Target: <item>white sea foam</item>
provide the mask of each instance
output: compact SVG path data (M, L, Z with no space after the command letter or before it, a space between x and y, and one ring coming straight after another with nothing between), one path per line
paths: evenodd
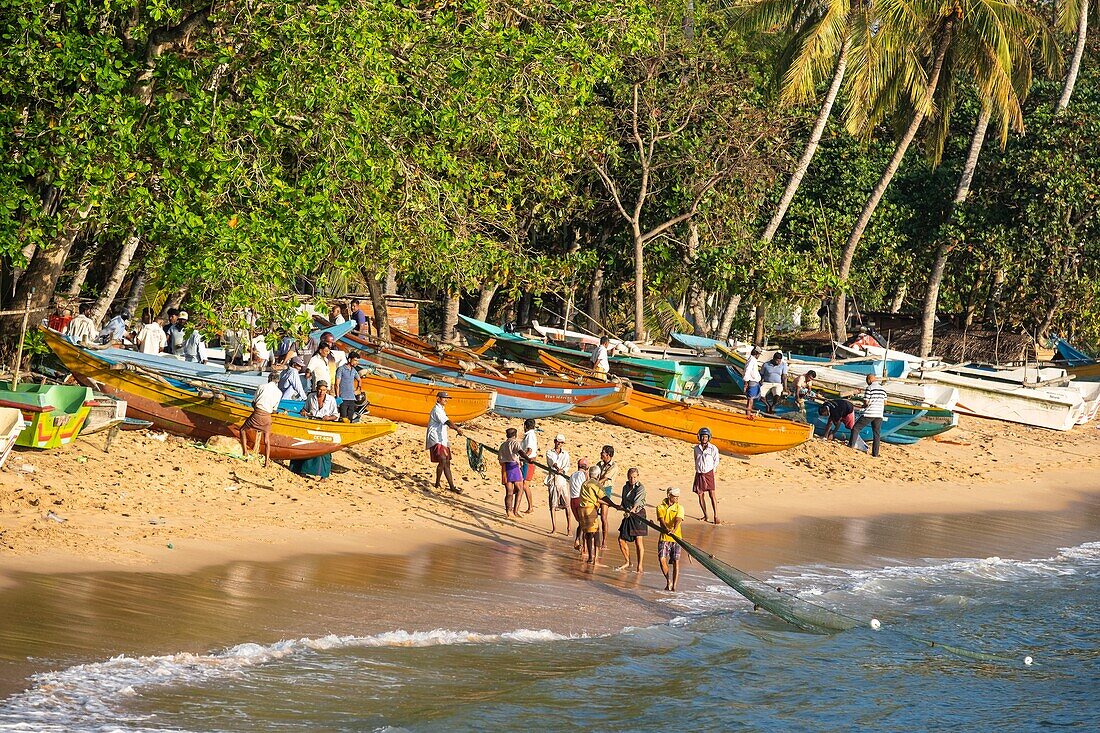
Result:
M289 657L336 649L394 647L428 647L466 644L541 643L585 637L563 635L547 630L522 629L496 634L436 629L413 632L399 630L368 636L328 636L279 641L271 644L244 643L221 651L205 654L181 653L168 655L136 657L118 656L106 660L33 675L31 688L4 701L0 706L0 730L24 730L45 731L81 729L102 731L123 730L116 726L124 720L127 731L141 730L142 717L119 715L119 704L144 688L162 685L199 685L244 674L248 669Z

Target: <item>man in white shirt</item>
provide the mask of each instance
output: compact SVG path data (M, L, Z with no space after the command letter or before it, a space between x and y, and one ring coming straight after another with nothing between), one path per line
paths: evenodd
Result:
M693 487L693 491L697 494L705 523L709 521L705 499L706 495L710 495L713 523L717 525L720 523L717 517L715 497L715 473L720 461L720 455L718 449L710 441L712 436L709 428L704 427L698 431L698 443L694 448L695 476Z
M746 402L746 415L751 419L756 418L753 412L754 402L760 395L760 386L761 378L760 367L758 358L762 351L757 347L753 347L747 360L745 366L743 378L745 386Z
M551 533L556 533L555 514L556 510L564 510L566 515L566 536L570 533L571 519L569 479L570 457L564 447L565 441L565 435L559 434L555 436L553 448L546 452L547 467L552 470L547 476L545 483L548 491L548 497L552 528Z
M575 533L575 539L574 550L581 550L582 527L581 506L580 496L583 484L588 479L589 463L588 458L580 458L577 463L577 470L569 477L570 510L577 522L577 529Z
M599 346L593 352L591 358L591 362L593 366L593 371L597 373L606 375L609 371L609 338L605 336L601 337Z
M881 429L884 418L884 411L887 398L887 393L879 377L873 373L866 376L867 386L863 395L864 409L852 430L849 439L849 447L855 447L856 438L864 427L871 425L873 435L872 456L878 458L881 440Z
M159 319L149 319L138 333L135 340L140 351L145 354L159 354L167 344L168 340L162 321Z
M262 435L264 444L264 457L263 466L267 467L270 457L270 436L274 412L278 409L279 403L282 397L282 393L277 384L278 374L273 372L269 376L269 381L257 389L252 401L253 411L240 428L239 435L243 456L247 458L249 454L249 442L247 436L248 431L256 432L255 446L254 450L259 451L259 440Z
M331 384L334 380L337 364L331 353L331 348L326 344L322 343L318 348L316 353L310 359L306 367L310 373L314 385L322 381Z
M90 304L80 305L79 311L79 315L72 319L63 333L74 343L78 345L89 344L95 342L96 330L95 325L89 315L92 309Z
M449 440L448 428L454 429L459 436L464 434L460 427L448 418L446 413L445 406L450 396L446 391L442 391L437 394L437 400L430 414L425 442L425 446L429 451L430 461L437 464L435 483L435 489L440 488L440 481L442 476L446 477L450 491L457 493L463 493L455 486L451 472L451 455ZM321 349L326 348L322 344Z
M120 313L116 314L99 333L99 341L103 344L110 344L114 342L121 343L126 335L129 320L131 315L128 310L123 309Z
M524 433L521 443L521 448L527 458L532 462L538 458L538 445L536 420L528 418L524 422ZM523 492L526 498L527 508L523 513L530 514L533 510L530 487L535 475L534 464L526 461L523 465L524 473Z
M266 367L271 358L271 352L267 344L265 336L261 333L252 338L250 343L251 361L252 366L262 370Z

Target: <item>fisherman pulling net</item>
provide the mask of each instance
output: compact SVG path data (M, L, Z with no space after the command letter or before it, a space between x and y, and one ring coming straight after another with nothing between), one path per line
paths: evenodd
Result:
M754 607L765 610L797 628L814 633L834 633L864 627L896 634L918 645L941 650L960 657L979 661L1015 664L1018 660L1014 657L971 650L914 636L895 628L888 627L876 618L862 619L833 610L772 586L763 580L741 570L696 547L682 538L671 535L672 539L691 557L735 591L753 603ZM468 456L473 470L485 470L480 450L474 451L472 446L487 447L478 441L468 438ZM639 519L658 533L664 533L664 528L648 519ZM550 467L535 461L527 461L549 472ZM1025 656L1022 660L1025 665L1033 664L1032 656Z

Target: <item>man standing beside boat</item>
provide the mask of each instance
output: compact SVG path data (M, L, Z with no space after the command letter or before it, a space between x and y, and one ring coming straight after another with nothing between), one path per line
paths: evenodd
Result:
M763 352L757 347L753 347L747 360L744 369L743 377L744 381L746 398L746 414L748 418L754 419L754 402L760 395L760 384L761 378L760 367L758 357Z
M440 391L437 395L436 403L431 412L426 435L425 446L429 451L431 461L437 464L434 488L439 489L441 477L445 476L448 482L449 490L455 493L463 493L455 486L451 471L451 456L448 429L453 429L459 436L463 435L462 429L448 418L445 408L446 402L451 396L445 391Z
M720 523L717 517L715 494L715 472L720 461L720 455L718 449L710 441L712 432L706 426L698 431L698 444L694 447L695 477L693 485L693 492L697 494L702 512L704 522L709 522L705 496L710 495L713 522L716 525Z
M862 429L869 424L872 428L873 437L872 456L878 458L881 439L881 429L883 421L885 404L887 399L887 393L878 376L873 373L866 376L867 385L863 397L865 406L863 411L852 430L849 440L849 447L855 447L857 437Z
M571 515L572 511L569 504L569 481L570 457L564 446L566 437L562 434L556 434L553 448L546 452L547 467L551 470L546 479L551 523L551 534L556 533L555 512L564 509L566 517L566 524L565 535L569 534L571 530Z
M258 388L252 401L253 411L240 428L239 435L243 455L246 459L250 453L248 435L249 431L257 433L256 451L259 447L259 438L263 437L264 449L264 467L268 466L270 455L270 435L272 427L273 414L278 407L282 397L282 393L277 384L278 374L273 372L269 376L269 381Z
M602 336L599 345L593 352L591 359L593 370L596 374L605 375L609 373L609 346L610 342L608 336Z

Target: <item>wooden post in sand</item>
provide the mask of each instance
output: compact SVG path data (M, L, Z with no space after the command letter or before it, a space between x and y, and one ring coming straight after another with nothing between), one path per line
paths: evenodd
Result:
M16 357L13 369L12 390L16 390L19 382L23 347L27 330L30 311L30 305L32 290L26 297L25 308L23 312L23 317Z

